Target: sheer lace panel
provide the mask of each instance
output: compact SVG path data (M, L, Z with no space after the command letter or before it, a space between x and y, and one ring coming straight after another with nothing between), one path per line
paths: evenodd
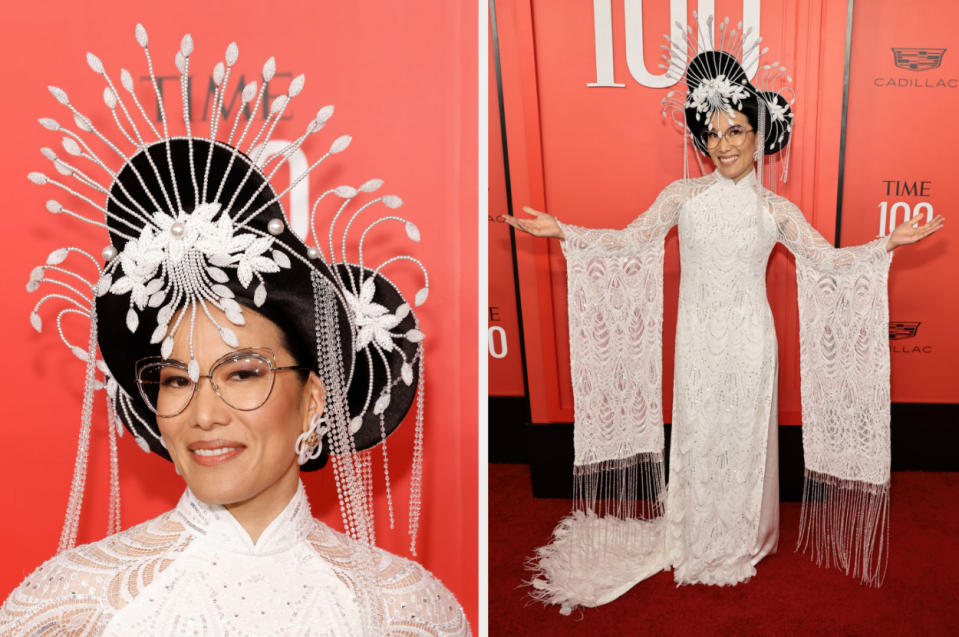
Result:
M587 228L568 224L560 223L565 238L562 243L564 252L567 256L576 251L592 251L607 257L625 256L633 253L655 239L662 239L677 222L679 209L684 202L703 191L715 180L710 175L686 181L680 180L668 185L659 195L649 209L634 220L625 228L621 230Z
M244 552L241 543L222 532L219 516L197 517L198 529L178 523L180 511L171 512L124 532L58 555L39 568L12 593L0 610L0 635L129 635L133 634L212 635L412 635L433 637L466 636L470 634L462 609L448 590L419 565L376 548L370 549L308 517L310 528L305 540L291 543L285 540L305 519L299 508L276 528L285 536L262 546Z
M575 464L578 470L607 470L609 460L625 461L633 465L640 459L639 454L661 454L663 446L661 392L662 288L663 238L678 221L681 206L692 197L706 190L714 181L712 175L703 178L673 182L662 191L650 208L621 230L593 229L561 224L565 238L561 245L567 260L571 361L576 426L574 430Z
M773 196L768 199L780 232L780 240L796 255L800 321L801 388L805 460L807 469L844 479L886 484L889 473L889 435L888 270L893 254L885 249L887 237L880 237L863 245L841 248L834 248L808 223L795 205L780 197Z
M97 635L103 632L114 614L138 596L189 544L191 536L183 532L183 527L170 519L170 513L159 517L93 544L83 545L54 557L43 564L12 593L0 609L0 635Z
M801 394L805 472L803 503L797 548L808 552L819 565L836 566L868 585L881 586L888 561L890 449L890 365L888 343L888 271L893 253L885 251L886 236L860 246L835 249L810 227L791 204L774 205L784 244L796 254L800 335Z
M450 591L437 579L419 564L376 548L372 549L375 577L373 595L366 595L357 589L364 584L357 575L361 568L363 546L318 522L308 539L314 550L335 569L343 581L362 599L366 599L372 613L384 623L376 633L392 636L441 637L467 637L472 634L462 609Z
M887 237L880 237L861 245L842 248L835 248L813 227L807 221L800 210L793 203L782 197L767 192L767 202L776 221L779 233L779 239L795 256L798 263L806 263L824 273L831 272L837 273L851 270L862 271L869 270L877 266L887 266L891 257L885 249Z

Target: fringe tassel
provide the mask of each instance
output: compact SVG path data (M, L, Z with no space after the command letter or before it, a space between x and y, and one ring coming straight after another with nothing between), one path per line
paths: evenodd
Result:
M796 551L808 552L817 565L827 567L835 566L868 586L878 587L882 585L887 568L889 549L889 516L890 486L888 481L881 485L858 481L845 480L806 469L805 474L802 508Z
M121 497L120 493L117 438L119 422L117 418L111 401L107 399L107 406L108 416L107 422L109 441L109 447L110 461L109 465L110 481L109 513L107 534L111 535L121 530Z
M413 454L410 484L409 519L408 535L409 534L411 555L416 556L416 538L419 526L421 510L423 463L424 410L425 398L425 354L422 342L418 345L419 371L416 398L416 409Z
M600 517L612 516L621 519L649 519L662 516L664 512L664 491L665 487L662 452L637 454L628 458L602 461L586 465L574 466L574 511L590 512Z
M548 545L538 548L526 566L534 575L527 583L532 587L531 597L546 604L560 604L560 613L567 615L578 606L595 607L615 599L635 584L665 567L664 534L665 490L662 452L636 454L626 459L608 460L574 468L574 511L558 524Z
M96 309L94 304L91 308L89 338L86 353L86 370L81 412L81 422L74 470L65 518L58 545L58 553L75 548L86 482L91 433L95 384L97 341L97 328Z

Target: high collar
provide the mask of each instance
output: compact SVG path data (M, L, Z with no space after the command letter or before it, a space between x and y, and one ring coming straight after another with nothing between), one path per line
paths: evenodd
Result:
M757 182L757 178L755 168L751 170L737 182L730 178L723 176L717 168L713 173L717 183L727 186L730 186L740 188L751 188L755 186Z
M304 486L300 480L296 491L288 504L264 530L255 545L247 532L231 513L223 505L210 505L199 500L188 488L182 496L175 509L188 527L199 535L215 543L217 547L234 552L258 555L265 555L284 551L301 541L312 531L314 524Z

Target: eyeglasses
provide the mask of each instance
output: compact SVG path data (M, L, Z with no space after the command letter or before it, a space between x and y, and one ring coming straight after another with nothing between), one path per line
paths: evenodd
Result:
M147 405L157 416L166 418L176 416L184 411L197 391L199 379L208 378L213 389L228 406L241 411L252 411L263 405L270 396L274 384L276 372L309 369L301 366L276 366L273 349L265 348L249 348L233 351L220 358L212 365L208 374L199 376L198 382L194 382L189 378L187 365L179 361L154 357L141 358L135 365L137 384L141 395Z
M710 149L717 147L723 138L732 146L737 147L742 146L746 140L747 133L753 132L753 129L748 129L740 125L732 125L723 132L716 129L710 129L700 132L698 136L699 141L707 148Z

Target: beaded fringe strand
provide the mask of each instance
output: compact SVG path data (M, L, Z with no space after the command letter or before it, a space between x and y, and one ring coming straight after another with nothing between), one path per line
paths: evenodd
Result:
M65 518L58 545L58 553L74 548L76 544L87 473L93 414L94 393L96 386L97 323L95 304L91 308L89 339L86 354L86 366L81 415L81 424L74 470Z
M841 479L806 469L805 473L802 508L796 551L808 552L817 565L828 567L835 566L868 586L878 587L882 585L887 567L889 551L889 518L890 484L875 484L859 481Z

